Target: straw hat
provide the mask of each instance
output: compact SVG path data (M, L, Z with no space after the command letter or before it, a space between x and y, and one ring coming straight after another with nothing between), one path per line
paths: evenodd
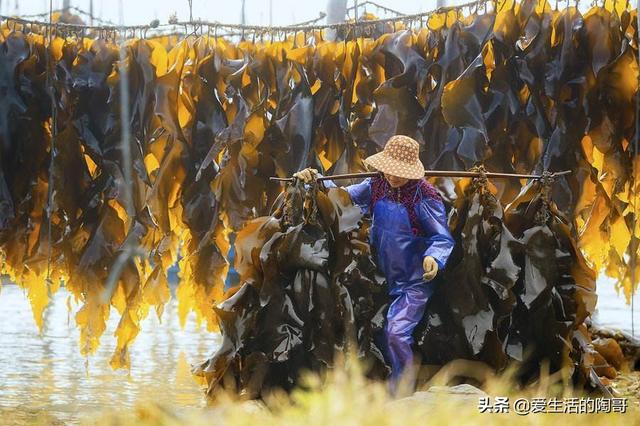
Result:
M400 135L395 135L390 138L382 151L366 158L364 163L384 173L395 176L410 179L420 179L424 177L425 171L424 167L419 158L419 146L418 142L408 136Z

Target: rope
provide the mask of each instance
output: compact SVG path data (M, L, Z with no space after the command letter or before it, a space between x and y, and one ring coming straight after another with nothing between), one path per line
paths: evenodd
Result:
M469 190L470 192L479 194L481 204L487 208L494 211L499 208L497 199L490 190L488 172L483 164L479 164L473 167L469 170L480 174L478 176L473 178L469 186Z
M550 216L550 194L552 185L555 180L554 174L548 171L544 171L540 180L541 188L540 198L542 203L540 207L536 213L534 217L534 222L538 225L544 225L549 220Z
M473 183L478 185L482 187L486 187L489 182L489 180L487 177L487 169L481 164L472 167L468 170L471 172L477 173L480 175L478 176L473 178Z
M398 17L407 15L403 13L372 1L366 1L347 8L347 13L358 8L363 8L366 13L366 5L370 5L376 8L385 12L394 14Z
M322 12L320 12L319 17L305 21L300 22L294 25L297 26L303 26L313 24L325 18L326 17L326 13Z
M475 173L479 173L479 176L472 178L471 188L473 192L478 192L478 191L482 192L488 189L488 181L487 170L482 164L471 167L469 171L471 171Z
M65 9L57 9L52 11L52 13L58 13L62 14L66 11L70 10L78 14L86 17L92 20L105 24L114 26L117 25L113 22L96 16L91 13L74 6L70 6ZM48 19L50 14L48 11L42 13L25 15L21 15L21 18L25 19L32 18L37 18Z

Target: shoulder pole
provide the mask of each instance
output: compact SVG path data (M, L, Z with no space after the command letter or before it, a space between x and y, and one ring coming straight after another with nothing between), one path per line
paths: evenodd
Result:
M506 173L492 172L460 171L436 170L427 170L424 177L478 177L485 176L488 178L505 178L528 179L542 179L544 175ZM317 178L317 181L332 180L348 179L372 177L379 176L380 172L363 172L361 173L339 174L338 175L324 176ZM271 181L293 182L297 178L291 177L270 177ZM550 177L556 177L570 174L571 170L556 172L551 172Z

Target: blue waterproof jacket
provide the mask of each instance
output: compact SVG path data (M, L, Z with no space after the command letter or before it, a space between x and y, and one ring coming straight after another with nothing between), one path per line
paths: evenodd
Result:
M423 257L432 256L437 263L440 271L444 268L454 246L454 240L449 231L445 207L441 200L422 195L418 187L416 195L421 200L415 204L417 218L424 232L424 236L417 236L413 234L408 213L403 205L385 197L377 201L373 207L373 212L368 212L372 194L370 177L359 183L345 187L354 203L360 207L364 213L372 213L372 226L370 232L370 242L377 254L378 265L382 269L392 294L396 287L403 287L423 282ZM327 187L336 187L332 181L323 181Z

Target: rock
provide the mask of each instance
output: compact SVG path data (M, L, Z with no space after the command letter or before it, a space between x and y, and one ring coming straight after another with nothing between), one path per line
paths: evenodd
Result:
M640 339L637 338L626 332L619 330L605 327L597 326L593 326L589 329L594 337L607 337L612 338L619 342L619 343L626 342L626 344L637 347L640 347Z
M615 368L608 364L604 357L598 352L594 350L593 353L594 361L592 366L594 370L598 376L604 376L613 379L617 376L617 372Z
M425 392L445 393L452 394L465 395L488 396L488 394L482 390L472 385L468 384L460 384L455 386L432 386Z
M622 351L624 357L629 363L631 369L640 369L640 339L633 336L628 333L619 330L598 326L592 326L590 330L594 338L611 338L617 341Z
M262 401L258 400L249 400L241 403L240 406L242 410L248 413L255 413L259 412L268 411L267 407Z
M598 338L594 340L593 339L592 343L594 347L606 360L609 364L618 370L620 369L624 360L624 356L622 350L620 346L616 340L612 338Z
M395 408L409 406L415 404L435 406L437 403L441 402L443 398L451 402L468 404L470 403L477 404L480 397L489 395L480 389L469 384L460 384L455 386L432 386L426 391L420 391L416 392L411 396L403 398L390 402Z

